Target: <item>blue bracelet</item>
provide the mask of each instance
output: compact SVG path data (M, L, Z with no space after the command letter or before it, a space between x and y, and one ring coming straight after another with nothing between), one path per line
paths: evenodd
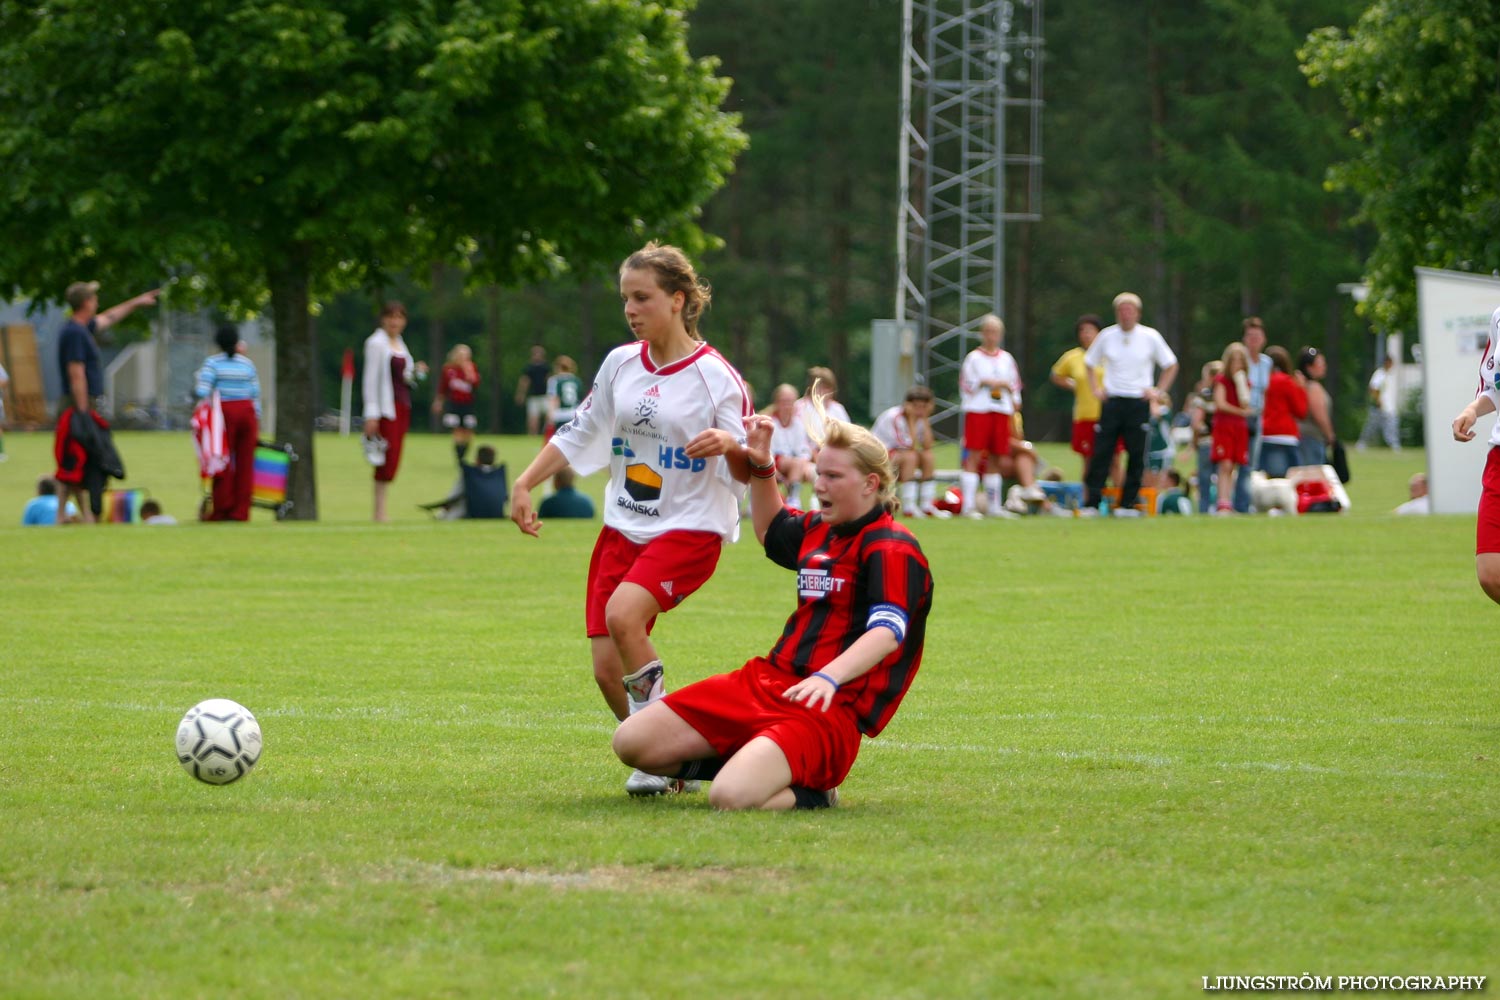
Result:
M833 685L835 692L842 686L837 681L829 675L821 671L816 671L809 676L813 677L817 677L822 679Z

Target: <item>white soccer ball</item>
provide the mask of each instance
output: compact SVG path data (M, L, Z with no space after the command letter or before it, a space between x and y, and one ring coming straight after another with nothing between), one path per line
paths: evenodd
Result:
M186 771L200 781L217 785L233 782L250 771L260 757L263 745L261 729L252 712L230 699L208 699L196 705L186 713L178 727L175 741L178 759Z

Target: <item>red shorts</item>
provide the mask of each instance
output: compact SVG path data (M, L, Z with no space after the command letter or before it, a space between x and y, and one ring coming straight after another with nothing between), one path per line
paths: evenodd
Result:
M1500 553L1500 447L1492 447L1489 452L1482 477L1482 492L1478 507L1477 524L1476 554Z
M604 527L597 540L590 563L585 613L587 637L591 638L609 635L605 615L607 602L621 583L628 582L642 587L652 594L663 611L670 610L703 585L712 576L722 551L723 539L717 533L704 531L670 531L642 545L632 542L614 528ZM653 615L648 632L656 620Z
M379 433L386 441L385 463L374 468L374 480L380 482L390 482L394 480L399 466L405 437L410 421L411 408L397 406L395 420L379 419Z
M823 791L842 784L857 756L861 737L850 703L837 696L826 712L786 700L781 694L800 679L777 668L758 656L736 671L711 677L667 694L664 704L707 740L719 756L728 758L759 735L769 738L783 752L791 769L792 784Z
M1011 419L1009 414L986 412L969 412L964 414L964 447L969 453L986 452L995 456L1009 455L1011 435L1010 431Z
M1085 458L1089 458L1093 455L1095 438L1097 430L1097 420L1074 420L1072 426L1071 450ZM1115 451L1120 454L1126 451L1125 443L1123 438L1117 438Z
M1213 463L1228 461L1236 465L1246 465L1249 460L1249 441L1248 424L1243 420L1230 421L1216 420L1213 426L1211 456Z

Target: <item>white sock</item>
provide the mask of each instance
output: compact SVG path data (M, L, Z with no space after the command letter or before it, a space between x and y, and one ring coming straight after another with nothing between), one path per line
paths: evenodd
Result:
M900 484L900 500L903 511L909 513L916 508L917 483L913 480L909 480Z
M980 478L977 473L962 471L960 475L960 480L962 496L962 513L968 514L975 509Z
M1001 475L993 473L986 473L983 478L984 487L988 502L990 511L998 510L1002 502L1001 489Z
M932 506L935 500L936 482L929 479L920 481L919 486L919 505L924 508Z
M627 695L629 714L633 715L664 696L664 671L660 660L656 659L643 666L638 670L624 677L623 682Z

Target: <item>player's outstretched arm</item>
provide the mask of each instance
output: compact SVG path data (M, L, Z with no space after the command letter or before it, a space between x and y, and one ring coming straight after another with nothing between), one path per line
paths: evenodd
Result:
M1466 442L1473 440L1476 435L1472 427L1479 417L1496 411L1495 401L1487 394L1481 394L1460 412L1453 422L1452 430L1455 441Z
M532 503L530 491L532 487L546 481L569 464L566 454L549 441L530 464L517 478L511 492L511 519L523 533L535 537L539 536L541 523Z

